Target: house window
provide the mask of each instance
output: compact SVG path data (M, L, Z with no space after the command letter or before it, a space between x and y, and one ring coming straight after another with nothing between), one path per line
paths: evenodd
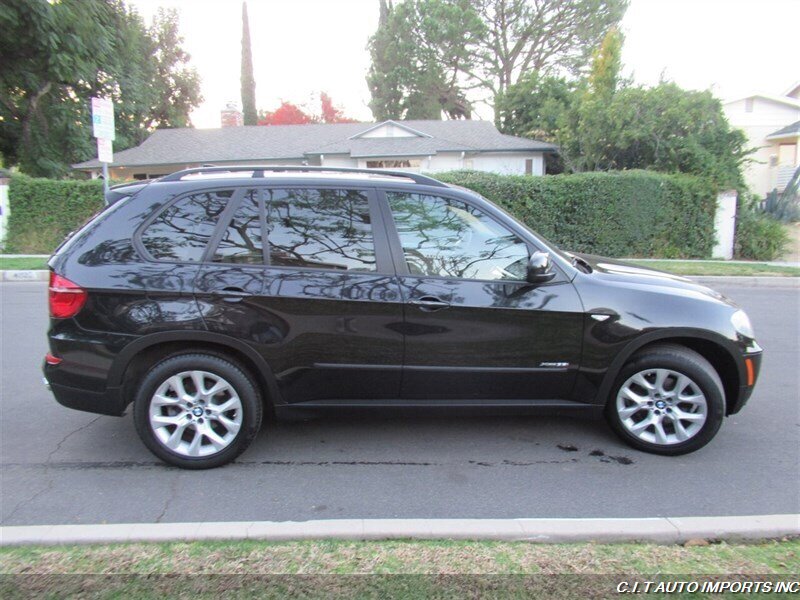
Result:
M525 162L525 174L528 175L532 175L533 171L533 159L526 159Z
M401 160L370 160L366 161L367 168L393 169L400 168L419 168L421 165L421 160L417 159L405 159Z
M754 99L752 98L748 98L746 99L745 100L745 112L749 113L753 113Z

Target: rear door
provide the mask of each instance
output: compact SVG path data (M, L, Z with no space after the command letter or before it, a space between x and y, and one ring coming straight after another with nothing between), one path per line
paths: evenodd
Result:
M220 272L218 267L207 267L202 286L214 279L217 289L242 280L246 296L242 303L259 317L253 321L248 317L246 330L236 323L236 313L227 306L220 308L216 326L223 330L231 326L256 345L271 367L284 401L291 403L310 402L346 402L397 398L400 390L403 342L403 307L374 190L367 187L282 186L257 188L264 233L262 283L252 278L250 268L237 264L235 275Z
M525 281L528 256L536 248L487 212L463 200L443 195L418 194L398 190L385 192L385 206L405 308L404 332L406 349L401 395L406 399L503 400L567 399L572 389L580 357L583 315L581 302L573 286L561 272L551 283L533 286Z

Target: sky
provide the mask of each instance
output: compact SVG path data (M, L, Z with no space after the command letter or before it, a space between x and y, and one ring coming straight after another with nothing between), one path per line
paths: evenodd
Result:
M635 83L653 85L663 77L689 89L710 90L721 99L734 99L756 92L778 96L800 79L800 44L796 27L800 20L800 0L632 0L621 27L626 38L623 50L624 73L633 77ZM378 0L247 0L258 109L275 110L283 99L318 112L318 93L325 90L348 117L366 121L372 120L365 77L369 66L368 39L378 25ZM241 4L238 0L127 0L149 22L160 7L178 9L185 49L191 54L191 63L201 75L203 102L191 115L195 127L220 127L220 111L228 101L240 102ZM492 118L489 109L477 108L479 118Z

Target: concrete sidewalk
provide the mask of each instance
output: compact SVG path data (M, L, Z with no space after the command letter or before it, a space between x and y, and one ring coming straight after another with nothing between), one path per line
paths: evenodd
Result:
M276 541L318 539L373 540L398 539L445 539L522 541L544 543L600 542L646 542L664 544L683 543L691 539L723 540L746 539L766 539L800 535L800 514L784 514L780 515L616 519L355 519L276 522L272 521L240 522L15 526L0 527L0 546L187 541L216 540L263 540Z

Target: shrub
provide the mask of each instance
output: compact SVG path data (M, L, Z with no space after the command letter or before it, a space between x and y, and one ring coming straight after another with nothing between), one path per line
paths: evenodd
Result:
M11 253L39 253L46 254L52 252L68 233L78 227L104 206L103 184L101 180L84 181L54 180L28 177L23 175L14 175L11 179L9 190L10 213L5 251Z
M758 212L750 208L740 206L737 219L735 253L737 258L757 260L775 260L782 255L789 241L789 236L783 224L775 218L767 214Z
M642 171L600 172L540 177L520 176L505 176L473 171L457 171L437 175L438 179L473 190L506 209L530 227L567 250L620 257L705 258L710 256L714 243L714 216L716 208L716 187L712 182L693 176Z
M644 171L600 172L542 177L504 176L474 171L459 171L436 175L438 179L474 190L503 207L536 231L568 250L613 256L676 258L709 257L713 246L713 223L716 204L716 189L710 181L687 175L670 175ZM24 253L50 253L65 235L76 228L104 205L102 181L60 181L16 176L11 179L10 195L11 213L6 251Z

